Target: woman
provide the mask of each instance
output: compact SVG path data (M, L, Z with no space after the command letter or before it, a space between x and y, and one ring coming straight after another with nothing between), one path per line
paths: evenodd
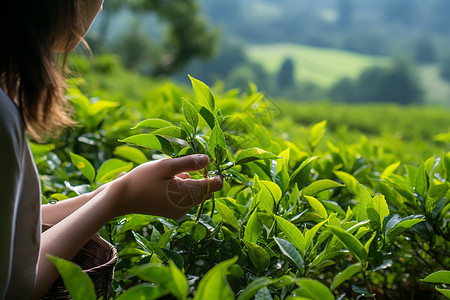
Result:
M73 124L68 112L70 111L63 94L64 78L57 63L55 52L68 53L77 45L88 30L97 14L101 11L103 0L45 0L41 1L15 0L0 4L0 127L0 195L1 199L0 224L0 297L6 299L17 299L38 298L46 292L58 276L57 270L45 255L50 254L70 260L82 247L106 222L115 217L130 213L152 214L176 219L182 216L192 207L212 196L212 192L222 189L222 177L193 181L186 172L202 169L209 164L208 156L195 155L143 164L120 178L89 193L51 205L40 205L41 200L39 178L29 149L26 134L35 139L54 134L62 127ZM45 223L55 224L52 228L41 234L41 220Z

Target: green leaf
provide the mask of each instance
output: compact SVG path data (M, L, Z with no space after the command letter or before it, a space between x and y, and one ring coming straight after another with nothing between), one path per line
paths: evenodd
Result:
M132 128L130 129L147 128L163 128L173 126L175 125L168 121L162 119L152 118L153 119L149 119L142 121Z
M177 269L183 269L184 267L184 260L181 255L174 251L168 249L162 248L161 249L167 259L175 264ZM159 247L159 244L158 245Z
M143 226L147 226L155 217L147 215L137 214L131 214L126 216L125 222L123 226L121 227L117 233L117 235L121 234L129 230L140 230Z
M450 299L450 289L445 289L437 287L435 287L437 291L441 293L449 299Z
M209 152L218 164L222 163L226 158L226 145L225 138L221 129L218 123L217 122L211 133L208 143L208 148ZM225 157L222 155L225 154Z
M252 161L259 160L276 159L277 157L276 155L267 151L255 147L253 148L245 149L240 151L236 153L236 157L234 163L235 165L239 165L247 163Z
M189 75L188 75L191 81L194 92L195 97L198 103L203 106L207 107L211 112L215 112L215 101L214 97L209 88L206 84L201 81L194 78Z
M146 251L148 254L152 254L154 251L153 252L153 248L150 244L150 243L145 237L138 233L133 231L132 233L135 239L139 246L141 246L145 252Z
M163 296L167 294L167 293L163 288L148 284L140 284L132 287L115 299L120 300L152 300L159 299Z
M386 236L387 240L387 244L388 243L392 242L395 238L406 230L418 223L423 222L424 220L423 216L416 216L412 215L401 220L391 227L390 223L392 219L388 222L387 226L386 226L388 230Z
M105 183L114 179L122 172L126 172L130 171L133 167L133 163L124 161L119 159L115 159L113 158L114 159L109 159L103 162L98 171L96 180L101 183Z
M315 198L310 196L305 196L305 197L315 212L319 214L322 218L326 219L328 216L327 212L325 208L321 202Z
M206 122L211 129L213 129L215 126L215 118L213 114L205 107L201 107L199 110L199 113Z
M171 143L166 139L160 136L151 134L140 134L131 136L118 141L125 142L129 144L139 145L140 146L157 150L170 156L174 155L174 149Z
M274 237L275 242L277 243L282 253L286 256L296 265L300 272L303 272L304 266L304 262L302 257L296 248L290 242L280 238Z
M305 249L305 239L301 231L293 224L287 220L279 216L276 216L277 223L282 232L284 233L287 238L297 249L301 251L301 253L304 253Z
M71 160L75 167L91 182L93 182L95 178L95 170L93 166L88 160L81 156L71 152L68 154L70 154Z
M187 134L185 130L176 126L171 126L169 127L161 128L154 131L151 133L154 135L167 137L180 139L182 140L186 140L187 136Z
M325 120L315 124L311 127L310 134L310 140L311 146L315 148L320 142L322 139L325 133L327 121Z
M318 156L314 156L312 157L311 157L302 162L300 166L294 171L290 177L290 182L294 181L296 176L308 165L316 159L318 158Z
M426 195L427 189L427 182L423 161L417 171L417 172L414 183L415 190L423 197L427 196Z
M362 270L362 266L360 262L350 265L344 270L340 272L334 277L331 285L330 288L332 290L336 289L338 286L347 280L351 278L356 274Z
M254 300L273 300L270 290L266 287L264 287L260 289L255 296Z
M223 261L215 266L210 270L206 274L202 279L198 285L194 300L209 300L213 299L230 300L235 299L234 293L229 285L227 281L227 272L230 267L236 263L238 256L228 260Z
M243 240L246 241L253 242L251 243L256 243L262 231L262 229L257 217L257 214L256 209L250 216L246 225L245 228Z
M393 174L394 174L395 170L400 166L400 161L397 162L392 164L385 168L385 169L382 173L381 178L386 178Z
M302 297L313 300L333 300L335 299L333 295L329 289L325 285L318 281L313 279L303 278L295 279L295 283L302 288L295 290L296 295Z
M355 237L340 227L329 225L327 227L344 245L359 261L363 263L367 261L368 255L365 249L359 240Z
M234 216L233 212L224 204L220 201L216 201L216 208L219 213L224 219L225 223L229 224L230 225L235 229L238 230L239 228L239 223L238 219Z
M353 175L350 174L342 171L334 171L334 173L345 185L349 191L356 195L360 194L359 193L358 187L358 183L356 179Z
M260 246L255 243L249 242L245 240L243 240L244 243L248 251L250 259L257 270L259 272L265 271L269 267L270 261L270 257L268 253Z
M420 280L423 282L434 283L438 283L450 285L450 271L446 270L443 270L432 273L423 279Z
M317 232L320 228L322 226L328 221L326 220L321 222L320 222L310 229L306 231L305 236L305 250L307 251L309 248L313 240L313 239Z
M88 275L82 271L81 267L70 261L47 254L47 258L51 260L54 264L58 270L69 293L74 299L78 299L95 300L96 296L94 285Z
M198 113L194 106L189 102L183 99L183 105L182 109L186 120L193 128L194 132L195 131L198 125L199 120Z
M148 160L144 153L140 150L136 148L125 145L123 145L115 148L114 153L114 155L119 156L124 159L130 161L131 161L139 165L144 163L148 161Z
M318 193L322 191L327 190L333 188L342 187L343 185L337 182L327 179L322 179L324 180L319 180L312 183L308 186L303 189L302 193L306 196L313 196Z
M379 218L379 224L382 225L385 217L387 217L390 213L387 202L386 201L384 196L382 195L378 195L373 198L372 205L375 210L378 214Z
M369 192L367 191L365 187L358 183L359 195L359 211L357 217L357 221L363 221L369 219L368 210L368 209L372 207L372 198Z
M267 278L268 277L259 277L246 286L244 290L240 293L238 298L236 299L239 300L247 300L252 299L252 298L260 289L269 285L276 281L275 280Z

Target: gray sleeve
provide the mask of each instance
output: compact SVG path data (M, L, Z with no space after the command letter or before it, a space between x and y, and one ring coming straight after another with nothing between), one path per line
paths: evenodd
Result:
M0 212L0 298L3 298L7 289L11 273L12 253L12 247L14 235L14 227L17 210L18 198L18 193L21 183L21 173L24 146L23 143L23 131L21 121L17 110L8 98L5 99L5 95L0 89L0 202L1 200Z

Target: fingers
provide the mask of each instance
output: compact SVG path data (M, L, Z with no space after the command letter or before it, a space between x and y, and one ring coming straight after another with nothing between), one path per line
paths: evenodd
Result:
M168 190L168 197L172 203L179 207L192 207L199 204L207 199L211 198L214 192L222 189L223 185L223 180L222 176L218 176L211 178L207 178L199 180L187 179L183 179L176 177L169 181Z
M223 177L219 175L212 178L209 178L209 190L208 187L208 181L206 178L197 180L192 179L188 179L184 180L182 184L186 187L192 188L193 189L200 190L202 195L203 195L215 192L221 190L223 187Z
M209 163L209 158L205 155L199 154L197 155L191 155L183 157L170 159L161 160L159 163L161 166L161 171L165 177L170 178L180 173L191 171L196 171L206 167Z
M173 177L177 177L183 179L189 179L191 178L189 173L184 172L179 174L178 174Z

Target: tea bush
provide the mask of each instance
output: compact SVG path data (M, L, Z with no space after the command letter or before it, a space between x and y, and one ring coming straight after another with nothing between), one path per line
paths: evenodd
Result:
M180 220L172 220L156 216L128 215L112 220L98 233L120 251L112 291L112 298L122 299L356 299L362 297L385 299L441 298L449 293L450 246L450 153L448 149L422 159L419 164L414 164L365 137L351 144L339 142L336 137L326 134L327 122L323 121L307 126L296 124L292 132L302 132L293 139L285 139L286 133L279 130L284 120L276 112L279 107L251 85L248 92L239 94L235 91L213 93L201 82L191 77L194 94L169 82L152 83L145 88L139 85L142 92L134 92L139 99L126 100L123 94L73 81L67 94L76 109L79 125L46 144L32 144L34 156L41 175L44 202L63 201L68 197L86 192L112 180L119 174L149 160L199 153L206 153L211 160L207 175L223 174L225 178L224 188L201 206L193 208ZM85 282L85 288L77 294L79 298L96 299L88 277L70 263L53 257L70 292L77 291L77 282ZM203 177L204 173L195 173L193 177ZM100 96L88 98L84 93Z

